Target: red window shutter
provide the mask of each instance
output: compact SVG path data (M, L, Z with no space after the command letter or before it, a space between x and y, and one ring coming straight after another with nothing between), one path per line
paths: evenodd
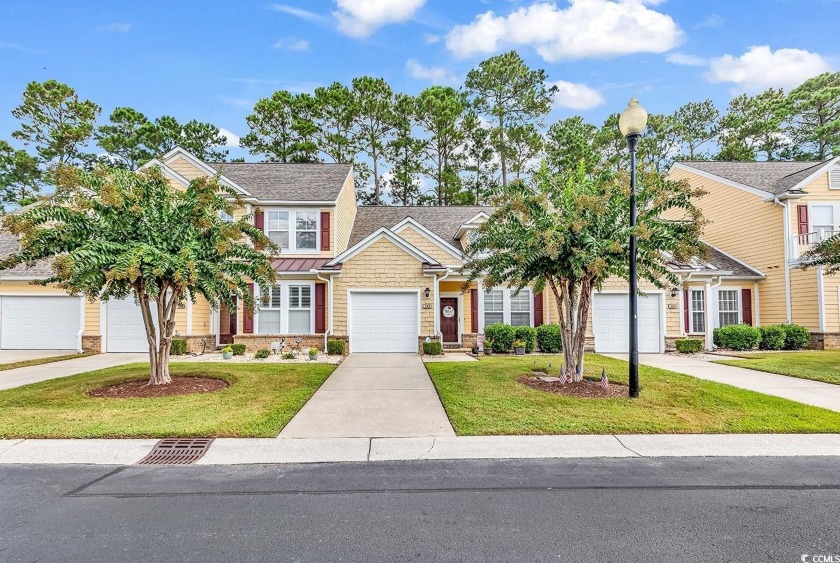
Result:
M315 333L322 334L326 332L326 310L325 295L326 284L322 283L315 283Z
M752 293L750 289L741 289L742 322L748 325L753 325L752 314Z
M684 329L686 333L690 333L690 308L689 293L688 289L684 289L683 294L683 303Z
M471 303L471 333L478 333L478 289L470 289Z
M264 212L260 211L254 212L254 225L259 231L265 232L264 225ZM256 249L261 249L263 245L257 245Z
M321 212L320 216L321 218L321 225L320 229L321 233L321 250L330 250L330 212Z
M543 293L541 292L534 295L534 326L537 327L543 325Z
M243 300L243 333L249 333L249 334L254 332L254 325L253 308L249 308L248 304ZM254 284L249 282L248 289L250 294L253 300L254 294Z
M808 205L797 205L798 230L798 234L801 235L807 234L809 232L809 228Z

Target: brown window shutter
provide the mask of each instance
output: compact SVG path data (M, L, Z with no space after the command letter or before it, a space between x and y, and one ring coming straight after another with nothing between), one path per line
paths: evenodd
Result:
M804 235L809 232L809 228L808 205L797 205L798 231L798 235Z
M687 335L690 331L690 311L689 290L684 288L683 293L683 302L684 330Z
M264 225L264 212L260 211L254 212L254 225L259 231L265 232ZM263 245L257 245L256 248L261 249Z
M330 212L321 212L320 216L321 218L321 224L320 228L321 234L321 250L330 250L330 239L331 235L330 230Z
M315 283L315 333L322 334L326 332L326 310L325 295L326 284L322 283Z
M753 325L752 312L752 293L750 289L742 289L741 292L742 319L743 323L749 325Z
M470 289L471 305L471 333L478 333L478 289Z
M249 334L254 332L254 319L253 315L254 313L253 308L249 308L248 304L243 300L243 333L249 333ZM254 293L254 284L249 282L248 289L253 301Z
M543 293L541 292L534 295L534 327L542 326L543 322Z

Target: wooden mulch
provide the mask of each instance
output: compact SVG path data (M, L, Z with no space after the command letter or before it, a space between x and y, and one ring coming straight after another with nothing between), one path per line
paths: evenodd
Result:
M149 398L208 393L226 388L230 385L222 378L192 377L173 377L171 384L165 385L149 386L147 379L139 381L131 381L95 389L88 391L87 395L92 397L107 398Z
M541 380L536 376L522 375L517 380L518 382L529 387L554 394L579 398L603 398L628 397L628 388L626 385L610 383L607 390L601 387L600 381L594 382L590 382L585 379L578 383L568 382L562 385L558 382L546 382Z

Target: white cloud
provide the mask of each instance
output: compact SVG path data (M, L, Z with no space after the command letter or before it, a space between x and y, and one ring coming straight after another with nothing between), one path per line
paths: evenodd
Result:
M240 137L234 133L227 129L223 128L219 128L220 134L226 137L226 142L224 147L239 147Z
M410 19L420 7L424 5L427 0L334 0L339 10L332 13L337 17L339 29L348 36L359 38L365 38L370 36L379 28L385 25L404 22Z
M96 26L96 32L117 33L126 33L132 29L133 25L132 23L118 22L114 22L110 23Z
M657 4L662 0L570 0L567 7L559 8L555 2L542 2L520 8L506 16L499 16L491 11L478 15L472 23L456 26L446 36L446 47L457 56L464 57L495 52L505 45L532 45L543 59L549 62L596 57L611 57L643 52L662 53L674 48L682 41L683 32L671 17L648 7Z
M715 28L715 29L723 27L725 22L721 16L717 14L713 14L698 23L693 27L698 28Z
M594 108L603 104L606 100L601 93L593 88L581 83L574 83L560 80L549 84L557 87L557 92L554 99L554 107L567 108L578 110L586 110Z
M709 62L707 59L697 56L680 53L674 53L667 56L666 60L671 63L686 66L706 66Z
M785 48L772 51L768 45L750 47L743 55L737 57L727 54L711 60L705 76L711 83L722 83L726 82L735 84L734 92L757 92L771 87L782 88L794 88L809 78L831 70L831 65L820 55L806 50Z
M427 45L437 44L438 43L442 40L441 36L434 34L427 33L423 35L424 39L424 40Z
M423 65L413 58L406 61L406 69L411 76L416 79L426 80L438 85L444 85L455 86L460 83L460 78L450 71L442 67L428 67Z
M269 9L287 14L309 21L318 23L327 20L324 16L304 9L293 6L282 4L271 4Z
M295 52L300 52L307 51L310 45L308 41L304 39L300 39L294 36L290 36L278 40L274 45L275 48Z

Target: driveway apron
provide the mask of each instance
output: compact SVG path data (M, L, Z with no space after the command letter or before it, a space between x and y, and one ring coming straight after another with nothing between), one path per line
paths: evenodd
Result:
M108 368L133 363L148 362L148 353L107 353L71 359L47 364L17 368L0 372L0 390L17 387L46 380L71 376L95 370Z
M419 356L415 354L350 354L299 412L280 433L281 438L454 436L454 432L432 383Z

